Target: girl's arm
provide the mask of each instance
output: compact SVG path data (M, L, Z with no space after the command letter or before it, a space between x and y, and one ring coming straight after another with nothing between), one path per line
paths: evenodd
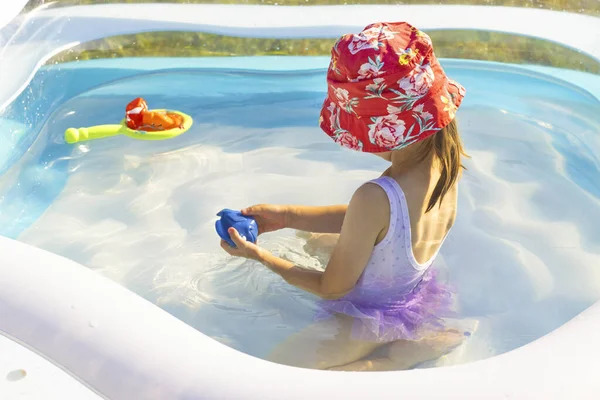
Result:
M290 284L326 299L334 299L341 298L353 289L366 266L379 236L383 234L383 230L387 228L389 217L389 202L385 193L381 188L373 184L364 184L354 195L347 209L345 218L342 225L340 237L327 266L325 272L308 270L275 256L254 244L243 240L232 227L229 232L237 247L232 249L226 242L222 241L221 245L229 254L254 259L262 263L280 276Z
M318 206L282 205L270 204L259 204L240 210L245 215L252 216L257 221L260 234L287 228L320 233L340 233L341 228L348 205Z
M288 228L305 231L320 233L341 233L342 225L349 205L315 206L293 206L288 206Z

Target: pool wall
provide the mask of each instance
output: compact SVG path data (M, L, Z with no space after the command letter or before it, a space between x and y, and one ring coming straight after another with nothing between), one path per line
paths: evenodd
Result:
M0 81L0 112L23 90L43 63L56 54L81 43L109 36L152 31L195 31L227 35L274 38L335 38L350 31L357 31L384 15L390 20L407 20L424 30L449 29L472 29L510 33L547 40L575 49L600 61L600 25L596 17L578 14L535 9L504 7L447 5L378 6L322 6L300 7L199 4L109 4L103 5L50 8L40 8L18 17L2 29L0 36L0 72L12 79Z
M206 336L123 287L70 260L6 238L0 238L0 299L1 331L59 366L106 398L115 399L321 399L334 397L353 399L375 398L396 400L401 395L411 399L595 399L600 388L597 378L599 343L596 334L600 328L600 304L596 304L556 331L516 350L484 360L450 367L393 372L363 373L328 372L282 366L243 354ZM34 373L41 375L52 373L51 369L39 367Z

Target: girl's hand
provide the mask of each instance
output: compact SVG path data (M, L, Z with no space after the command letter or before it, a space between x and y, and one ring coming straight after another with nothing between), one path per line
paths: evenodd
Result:
M247 241L241 237L235 228L232 227L227 230L232 240L235 244L236 248L231 247L226 241L222 240L220 244L223 249L229 254L233 256L256 260L259 261L263 255L267 251L251 242Z
M241 210L242 214L253 217L257 221L259 235L264 233L276 231L285 228L289 226L289 211L287 206L266 204L259 204Z

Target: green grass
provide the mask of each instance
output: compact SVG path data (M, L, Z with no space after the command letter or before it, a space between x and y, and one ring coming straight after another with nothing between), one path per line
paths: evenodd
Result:
M192 32L155 32L111 37L83 44L75 47L56 56L48 62L54 63L105 58L138 57L196 57L229 56L295 55L310 56L329 55L334 39L265 39L234 37ZM525 63L550 66L577 70L600 74L600 63L582 53L542 40L498 33L471 31L436 31L430 33L438 57L493 61L509 63Z

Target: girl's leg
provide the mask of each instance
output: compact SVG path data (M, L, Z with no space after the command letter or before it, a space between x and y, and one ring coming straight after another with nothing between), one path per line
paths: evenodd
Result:
M351 338L352 317L336 316L324 321L313 324L302 331L291 336L277 346L266 359L270 361L282 364L304 368L325 369L335 366L352 363L369 355L377 348L382 345L378 343L358 341Z
M386 345L383 353L377 357L370 357L343 365L328 368L329 370L344 371L383 371L404 370L412 368L421 363L439 358L452 350L461 344L465 338L464 333L456 330L448 330L431 337L422 339L418 341L400 340Z
M388 344L380 348L373 354L361 360L349 364L328 368L332 370L347 371L384 371L409 369L425 362L435 360L454 350L478 329L479 321L470 319L446 320L447 329L442 332L434 333L418 341L399 340Z
M303 248L305 252L311 256L316 258L321 264L326 265L339 239L339 234L328 234L297 231L296 235L300 238L306 240L306 242Z

